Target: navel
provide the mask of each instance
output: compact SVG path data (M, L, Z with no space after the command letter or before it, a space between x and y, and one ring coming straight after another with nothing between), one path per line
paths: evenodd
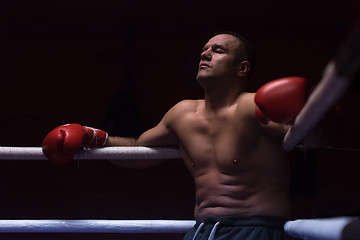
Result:
M235 164L238 164L238 159L234 159L231 161Z

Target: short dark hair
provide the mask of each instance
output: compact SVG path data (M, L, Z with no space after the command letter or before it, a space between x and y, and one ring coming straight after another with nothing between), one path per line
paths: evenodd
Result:
M250 70L248 74L248 78L250 78L253 73L255 64L256 57L254 48L252 46L249 42L249 41L239 34L231 31L220 31L222 32L217 32L212 35L214 36L222 34L226 34L231 35L235 37L241 42L240 46L238 50L238 62L246 60L249 61L250 65Z

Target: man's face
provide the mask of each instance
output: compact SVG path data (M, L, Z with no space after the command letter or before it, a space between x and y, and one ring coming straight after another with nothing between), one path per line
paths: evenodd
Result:
M239 46L240 42L237 38L231 35L227 34L221 34L215 36L208 41L205 45L202 52L197 75L196 79L201 81L201 80L209 78L228 77L232 77L236 76L237 68L239 68L235 65L236 59L236 53Z

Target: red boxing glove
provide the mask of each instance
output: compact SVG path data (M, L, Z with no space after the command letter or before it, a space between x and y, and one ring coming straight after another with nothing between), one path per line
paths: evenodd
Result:
M42 145L42 150L47 159L54 163L61 164L66 163L70 161L74 158L74 153L82 147L103 147L107 141L108 135L107 133L98 129L82 126L78 124L67 124L58 127L51 131L45 138Z
M293 123L296 117L299 113L305 103L305 87L306 79L301 77L288 77L272 81L267 83L258 89L255 96L255 100L256 106L255 111L256 115L262 123L266 123L270 120L276 122L289 124Z

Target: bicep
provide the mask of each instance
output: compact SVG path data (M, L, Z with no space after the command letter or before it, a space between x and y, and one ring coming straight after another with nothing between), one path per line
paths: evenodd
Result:
M177 138L175 133L171 130L169 126L165 125L167 124L162 120L158 125L150 129L145 132L137 139L136 144L136 145L141 146L174 146L178 144Z
M143 133L135 142L135 146L145 146L149 147L164 146L172 146L177 145L177 139L175 134L161 121L157 126ZM109 161L118 166L128 168L146 168L154 166L165 161L165 159L132 159L128 160L115 160Z

